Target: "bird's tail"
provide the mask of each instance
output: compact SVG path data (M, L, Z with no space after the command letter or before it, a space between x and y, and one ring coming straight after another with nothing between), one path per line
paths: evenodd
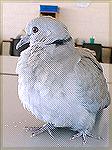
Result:
M102 119L103 114L103 110L102 110L98 111L98 112L96 116L95 123L93 128L93 132L95 132L95 135L99 133L100 127L101 117Z

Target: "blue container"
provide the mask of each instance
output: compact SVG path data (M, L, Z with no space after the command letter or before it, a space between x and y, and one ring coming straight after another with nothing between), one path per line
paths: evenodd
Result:
M55 13L59 12L59 7L57 6L45 5L40 5L40 12L46 12Z

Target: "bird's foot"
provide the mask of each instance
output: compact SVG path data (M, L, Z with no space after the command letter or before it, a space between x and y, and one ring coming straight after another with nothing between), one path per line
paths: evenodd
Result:
M48 132L50 136L54 138L54 136L52 134L52 130L55 129L54 125L51 123L47 123L49 124L45 124L41 127L25 127L26 132L31 131L32 133L31 137L34 137L42 133L47 131Z
M85 144L87 143L87 136L98 140L103 140L103 138L99 136L94 135L88 132L87 133L83 131L82 131L78 132L78 133L73 135L71 139L72 140L73 140L77 138L82 137L82 141L84 145Z

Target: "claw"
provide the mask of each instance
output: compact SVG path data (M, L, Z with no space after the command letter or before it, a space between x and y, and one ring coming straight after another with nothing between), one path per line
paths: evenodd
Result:
M35 133L32 133L31 137L35 137Z
M82 131L78 133L73 135L71 139L69 140L73 140L77 138L82 137L82 141L84 145L87 141L86 137L88 136L89 137L94 138L98 140L102 140L101 139L103 140L103 138L99 136L96 136L90 133L87 133Z
M55 129L54 125L51 123L47 123L49 124L45 124L41 127L25 127L26 132L31 131L32 132L33 131L32 135L30 136L33 137L34 137L46 131L47 131L52 138L54 138L54 137L51 132L51 130Z
M80 132L72 136L73 137L69 139L73 140L81 136L83 134L81 133Z
M51 137L54 138L54 136L52 134L51 130L48 129L48 132Z
M84 133L82 133L82 138L83 144L86 144L87 141L86 136L88 136Z
M87 136L86 133L82 132L80 132L72 136L71 140L73 140L82 136L83 145L84 144L87 142L86 137Z
M35 131L39 129L39 127L25 127L25 130L26 132L31 131Z
M87 136L98 140L104 140L102 137L94 135L90 133L88 133Z

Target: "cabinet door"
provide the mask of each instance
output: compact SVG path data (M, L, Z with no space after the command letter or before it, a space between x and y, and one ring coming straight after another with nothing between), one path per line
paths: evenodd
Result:
M2 129L3 147L10 147L17 146L15 147L24 146L24 143L27 142L26 139L28 140L31 135L31 131L29 136L29 134L27 135L23 129L26 126L41 126L42 124L39 120L34 117L31 113L24 109L19 99L17 89L17 76L9 75L2 75L0 76L1 86L1 93L2 115Z
M1 78L1 84L2 82L1 87L2 85L1 90L2 99L3 113L3 118L4 122L11 121L12 119L16 119L16 121L20 112L21 114L21 110L19 113L19 109L21 109L20 103L17 92L17 76L6 75L2 75Z
M16 120L14 121L16 121L27 118L27 117L31 117L32 119L32 115L26 110L24 110L24 109L20 100L19 100L17 87L18 81L17 76L5 75L1 75L1 93L2 97L3 111L3 117L4 121ZM28 120L31 124L32 120L29 119Z

